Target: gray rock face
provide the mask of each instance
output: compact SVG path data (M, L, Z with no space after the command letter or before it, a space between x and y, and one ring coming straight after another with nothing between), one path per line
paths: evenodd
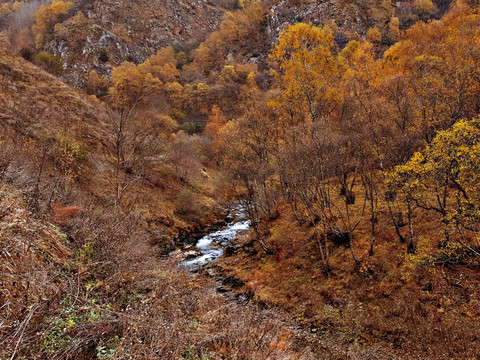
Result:
M152 56L163 46L173 46L178 48L187 47L204 41L210 33L216 29L221 20L225 9L206 0L189 1L185 0L139 0L135 1L117 0L99 0L89 1L83 0L78 3L74 10L59 23L53 39L48 47L48 51L56 55L61 55L68 73L72 74L66 81L76 86L82 86L83 77L92 69L103 75L108 75L114 67L125 61L140 63ZM78 24L74 17L81 13L85 17L86 23ZM57 31L61 27L64 31Z

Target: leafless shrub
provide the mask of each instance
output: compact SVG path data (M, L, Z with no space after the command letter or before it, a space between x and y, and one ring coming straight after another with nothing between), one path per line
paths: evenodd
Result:
M198 176L202 167L203 167L201 158L202 150L205 146L206 138L201 136L189 136L183 133L179 133L171 144L166 158L173 164L177 180L188 183L197 176Z
M128 108L112 109L108 112L108 136L104 144L104 155L95 161L96 166L100 173L109 183L113 193L114 207L122 209L126 213L135 207L135 195L131 203L125 204L125 199L132 188L146 176L146 171L159 152L161 140L156 135L146 124L141 124L142 120L136 110L136 103Z

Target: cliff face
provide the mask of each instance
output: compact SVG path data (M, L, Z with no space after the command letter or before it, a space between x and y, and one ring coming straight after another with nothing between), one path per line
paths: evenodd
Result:
M150 1L142 0L133 2L127 1L100 0L94 2L90 2L85 5L86 16L93 20L103 27L108 28L114 28L119 24L124 27L128 35L134 43L144 47L155 46L176 43L192 43L202 41L218 24L224 11L222 7L216 6L206 0L191 1L179 0L156 0Z
M55 26L52 39L47 46L48 52L61 56L65 63L67 73L71 74L67 81L77 86L81 86L83 76L93 68L103 75L109 73L113 67L120 65L124 61L139 63L154 55L159 48L166 46L173 46L178 49L188 49L202 42L218 25L226 8L231 7L230 2L200 0L196 1L156 0L150 1L142 0L136 1L99 0L95 1L81 1Z
M298 22L310 22L316 25L323 24L333 24L343 32L357 32L364 35L368 29L375 26L385 35L388 31L388 26L392 17L398 17L400 28L407 28L417 21L427 21L431 19L439 19L449 8L451 0L433 0L431 8L427 11L414 6L414 2L402 0L397 1L367 0L352 1L348 0L279 0L271 2L270 9L269 34L275 38L281 30L290 24Z

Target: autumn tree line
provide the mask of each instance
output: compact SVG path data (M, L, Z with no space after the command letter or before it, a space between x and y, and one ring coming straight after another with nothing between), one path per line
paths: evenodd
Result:
M105 146L105 160L98 165L100 170L106 162L114 171L104 171L115 194L115 206L121 206L122 199L136 181L140 181L153 163L161 161L173 164L175 179L191 185L193 176L206 166L221 169L236 196L245 202L257 238L267 252L274 252L274 246L266 242L269 221L278 217L285 204L298 223L315 229L323 266L328 269L332 243L341 243L348 247L354 260L358 260L357 229L369 227L369 255L375 254L379 218L385 211L398 239L409 253L417 252L417 239L423 230L415 225L419 212L427 212L438 225L439 233L432 235L432 242L441 249L478 254L477 234L480 213L478 198L479 148L479 124L476 118L480 109L479 26L480 16L475 5L458 0L441 20L418 22L403 32L397 20L389 18L386 28L371 27L365 35L349 34L346 45L338 42L336 24L317 26L307 23L297 23L283 30L273 46L265 36L267 3L242 0L237 11L227 11L217 31L195 49L163 47L153 57L141 63L126 62L112 70L110 75L91 70L83 83L86 91L108 107L111 132ZM50 36L63 36L69 28L61 24L53 25L57 19L71 10L73 3L58 0L38 8L31 30L35 36L35 46L41 49ZM38 53L36 59L61 73L56 57ZM414 5L420 15L435 12L431 1L416 1ZM80 12L74 16L74 24L89 24L87 19Z
M442 20L416 24L405 32L402 39L383 52L374 43L356 36L342 48L336 42L331 27L300 23L285 28L269 53L268 66L259 67L257 63L239 63L214 56L214 52L223 51L233 42L244 41L261 25L261 8L254 4L238 19L228 14L219 29L195 51L193 59L169 47L159 50L157 55L141 64L125 63L113 70L111 80L90 71L86 85L89 93L108 100L117 113L136 112L125 117L143 121L174 135L167 142L173 150L179 141L183 144L171 159L184 168L176 174L183 180L188 177L189 156L200 157L199 163L220 168L245 204L258 240L268 253L274 252L274 245L266 242L269 221L280 216L280 208L286 204L298 223L315 228L322 265L328 270L332 243L345 244L356 262L359 251L355 235L358 228L369 226L369 254L374 255L380 213L386 212L398 239L409 253L416 253L418 235L424 235L415 222L418 212L427 211L441 230L430 239L444 253L458 252L478 255L476 236L480 211L478 199L479 147L479 123L476 117L480 109L479 27L480 17L476 9L458 2ZM114 158L124 158L119 152Z
M265 92L257 88L252 74L244 102L245 110L241 117L222 126L213 137L222 164L241 188L257 237L261 241L268 236L268 222L278 217L280 206L287 203L299 224L308 224L318 232L318 245L324 267L328 269L332 242L344 243L358 262L356 231L362 225L370 228L369 254L374 255L380 209L386 208L392 226L409 253L416 253L418 235L425 236L415 222L418 213L425 210L432 221L438 224L439 233L427 235L444 256L463 254L478 255L479 205L479 120L479 59L478 28L480 19L477 10L458 2L441 21L418 23L405 32L403 39L379 55L370 41L354 39L341 49L335 45L331 28L302 23L295 24L283 31L276 45L269 53L273 76L272 86ZM261 243L267 252L273 251L270 244Z

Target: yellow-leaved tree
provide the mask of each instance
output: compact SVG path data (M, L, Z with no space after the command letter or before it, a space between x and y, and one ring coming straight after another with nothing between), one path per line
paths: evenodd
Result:
M279 66L281 74L282 98L277 103L294 103L301 108L309 120L314 122L325 117L333 111L338 95L333 84L334 80L337 75L337 62L331 50L334 44L334 39L329 27L319 27L304 23L299 23L291 26L280 34L279 41L276 47L271 51L270 56Z
M110 87L109 92L113 103L117 106L123 108L127 107L132 107L147 96L160 89L162 82L150 73L141 73L139 69L135 64L129 62L125 62L120 66L113 69L111 79L112 77L112 87Z
M105 76L101 77L96 70L91 70L88 75L86 83L86 88L88 93L95 96L100 97L106 96L108 94L108 90L110 83L109 79Z
M227 123L226 119L221 109L216 105L215 104L212 108L211 113L209 116L209 123L206 125L205 130L205 134L215 137L220 131L223 126Z
M138 66L140 72L144 74L151 73L155 77L159 79L164 83L176 81L180 74L176 66L177 62L173 48L169 46L160 49L155 56L148 60Z
M478 233L480 227L480 119L476 118L472 120L460 120L449 130L440 131L430 144L423 150L415 154L410 161L403 165L396 167L389 180L389 184L393 190L400 191L408 204L439 214L446 244L451 241L455 241L475 252L470 246L468 232Z
M32 28L35 34L36 46L38 48L42 48L45 44L45 37L48 31L49 31L49 27L55 20L59 15L67 13L74 5L73 1L53 0L51 4L41 5L35 14L35 23Z
M150 73L141 73L138 66L129 62L125 62L120 66L112 70L112 85L109 89L112 108L109 112L110 138L105 142L106 154L105 158L113 168L113 172L105 172L106 178L111 185L114 192L114 204L116 208L125 209L125 195L132 186L144 176L144 172L147 167L148 159L155 150L158 140L155 133L139 125L138 112L140 104L145 105L145 99L160 89L162 82Z

